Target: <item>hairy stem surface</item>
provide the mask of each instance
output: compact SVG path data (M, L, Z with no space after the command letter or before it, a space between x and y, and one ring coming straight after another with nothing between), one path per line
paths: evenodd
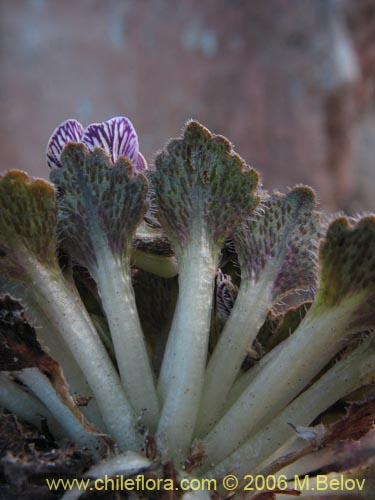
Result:
M30 388L33 392L51 412L54 417L65 431L67 436L81 446L90 450L95 456L99 457L98 451L99 445L98 437L84 429L83 423L79 421L76 415L73 415L71 411L65 403L61 401L52 385L47 377L36 368L26 368L20 372L18 376L21 381Z
M177 460L181 460L185 457L191 442L200 400L203 383L204 373L207 355L216 262L208 245L204 244L191 244L179 261L180 274L179 279L179 296L167 346L163 361L159 383L159 390L164 402L157 435L161 449L171 451ZM200 241L204 242L206 238L202 238Z
M284 343L284 347L262 370L227 413L204 439L203 444L209 461L213 463L221 461L236 449L246 438L259 429L259 425L265 420L269 421L291 401L340 349L342 337L348 333L346 327L355 305L349 301L346 308L344 305L317 316L312 314L311 309L295 333ZM226 440L221 439L223 435L229 436ZM265 401L265 393L268 399Z
M138 416L144 421L151 431L155 431L159 414L159 404L155 386L154 379L136 306L134 294L129 274L125 271L120 261L115 258L112 253L108 251L97 254L98 264L95 277L97 281L103 305L108 321L121 378L126 393Z
M22 419L35 425L37 428L41 428L41 424L43 419L47 420L48 427L56 438L62 438L64 435L64 430L52 415L50 411L34 396L25 390L18 384L14 381L10 379L4 374L0 372L0 406L15 414Z
M263 462L273 455L278 449L287 443L298 438L298 435L290 423L296 426L307 426L320 414L331 406L338 400L344 397L368 382L374 376L375 356L374 347L367 349L368 341L360 346L350 355L345 359L337 363L314 384L295 400L273 420L209 473L210 477L219 477L229 471L241 477L249 471L255 473L261 470Z
M218 421L227 396L240 370L243 361L267 315L269 308L269 295L268 288L263 281L253 286L249 283L245 283L241 286L236 302L207 366L200 410L197 425L197 436L204 436L213 426Z
M33 277L34 282L35 300L42 311L54 327L59 330L63 338L85 376L95 396L104 421L110 433L122 449L128 448L137 449L142 441L135 430L136 422L134 413L123 391L120 380L107 352L101 342L78 295L74 295L71 289L67 288L60 277L55 277L41 268Z

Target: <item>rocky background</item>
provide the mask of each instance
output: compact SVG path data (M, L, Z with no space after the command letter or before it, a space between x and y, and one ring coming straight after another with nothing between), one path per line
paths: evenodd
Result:
M19 168L39 176L48 176L44 154L46 143L51 132L63 119L75 117L85 125L119 115L129 116L140 135L141 150L149 161L169 137L177 135L187 119L194 116L214 132L226 135L245 159L262 173L265 188L284 188L306 182L318 189L322 204L328 210L342 209L352 212L375 209L375 0L106 0L0 0L0 143L1 151L0 170Z

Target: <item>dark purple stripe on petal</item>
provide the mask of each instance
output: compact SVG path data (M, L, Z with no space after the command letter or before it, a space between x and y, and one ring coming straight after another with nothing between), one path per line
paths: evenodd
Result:
M55 129L50 138L48 143L46 152L48 165L50 168L61 167L60 158L62 151L68 142L80 142L84 131L82 125L77 120L69 119L62 123Z
M120 156L124 156L128 158L136 168L138 164L138 138L132 123L126 117L116 117L102 123L89 125L85 130L81 140L91 151L96 147L103 148L110 156L115 163Z

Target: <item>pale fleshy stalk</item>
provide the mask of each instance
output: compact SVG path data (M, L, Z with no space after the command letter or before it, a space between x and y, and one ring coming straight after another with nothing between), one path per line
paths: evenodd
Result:
M265 365L271 361L279 352L283 347L284 341L276 346L268 353L259 360L256 365L252 367L244 373L241 374L237 379L230 390L227 399L223 408L223 413L229 410L229 408L233 405L243 392L250 384L260 372L264 369Z
M85 376L94 394L106 426L109 432L123 449L131 448L136 449L140 446L141 440L136 431L136 419L133 411L123 391L120 380L107 352L102 344L78 295L73 295L72 290L67 288L62 279L40 269L33 273L30 266L30 271L34 284L35 300L49 321L60 333Z
M280 414L254 435L244 444L209 472L209 477L220 477L226 473L231 472L241 477L248 473L261 473L263 463L271 457L275 458L278 449L298 438L297 434L290 424L296 426L307 426L320 414L331 406L338 400L374 379L375 371L375 356L374 341L370 346L367 340L344 359L338 362L316 382L291 403Z
M363 218L353 227L346 218L337 219L328 229L326 238L320 248L321 283L314 303L297 329L283 344L282 350L269 361L241 395L238 400L204 439L203 444L209 462L216 463L223 460L263 425L277 415L319 372L350 338L351 334L373 327L373 308L375 268L374 255L371 249L375 240L375 220L372 216ZM223 440L222 435L228 435L229 439Z
M316 260L316 250L319 228L316 214L314 213L315 201L314 193L308 187L297 187L286 195L275 195L263 201L263 210L242 223L234 234L234 240L241 268L241 284L237 299L208 364L196 431L198 436L204 436L219 419L229 392L240 370L242 364L272 306L284 295L296 289L308 286L313 283Z
M192 439L201 397L204 378L204 371L207 358L215 274L221 248L235 227L257 206L260 199L253 194L259 177L252 169L246 168L241 158L233 152L231 145L223 137L215 136L197 122L192 121L187 124L182 137L171 141L155 160L155 171L151 176L154 199L159 221L170 241L178 262L179 273L179 297L160 373L159 392L164 402L157 433L157 444L164 453L172 455L178 464L186 457Z
M38 398L49 410L55 419L59 422L60 426L64 429L67 437L81 446L90 450L95 456L100 457L100 442L97 435L85 429L83 423L71 411L68 407L59 397L48 378L36 368L26 368L18 373L18 377Z
M266 318L269 310L269 291L263 281L253 286L247 283L240 287L239 294L234 306L207 366L205 377L204 389L196 427L196 436L204 436L220 418L225 401L225 395L228 394L240 369L246 353L251 347L254 340Z
M28 306L28 315L32 317L36 330L37 337L50 354L58 361L62 368L63 372L68 384L71 395L75 398L88 400L88 405L81 407L81 409L86 418L104 432L106 431L103 420L98 407L93 393L82 371L74 357L61 336L60 332L46 317L44 313L42 313L34 302L34 292L26 290L20 295L24 295L24 300Z
M295 333L283 344L283 348L264 368L241 395L237 401L207 436L203 440L203 445L210 463L218 463L232 453L247 438L259 429L261 424L265 421L269 421L289 403L340 349L341 341L349 334L347 326L353 313L362 301L357 295L353 300L348 299L331 311L314 314L312 307ZM223 435L229 436L225 440L221 439Z
M107 251L97 252L97 267L95 271L95 278L97 282L102 302L107 318L122 382L126 392L136 412L142 419L151 431L155 431L159 414L159 404L155 388L154 380L145 342L136 307L134 293L131 282L130 273L124 272L123 265L107 248Z
M215 273L216 269L216 261L207 245L197 245L188 246L185 253L179 260L179 293L178 300L159 378L159 391L164 403L157 434L158 441L162 450L172 450L177 460L182 460L190 446L200 399L204 376L205 365L207 356Z
M93 324L103 344L110 355L113 361L116 359L112 341L108 326L106 319L102 316L96 314L90 313L90 317Z
M91 153L82 145L71 143L66 146L61 156L62 168L51 171L51 177L64 193L59 200L59 225L63 238L64 247L76 261L89 269L90 273L97 282L98 289L109 326L122 382L125 391L137 415L153 432L156 428L159 411L159 406L154 379L137 311L131 282L130 267L133 234L148 208L147 195L147 182L143 175L136 175L128 160L122 157L113 165L103 150L96 149ZM78 204L83 208L77 211Z
M56 438L62 438L64 435L64 430L52 415L50 411L37 399L31 394L25 390L17 383L3 373L0 373L0 406L15 414L22 419L33 424L38 428L41 428L41 424L44 419L46 421L49 429Z

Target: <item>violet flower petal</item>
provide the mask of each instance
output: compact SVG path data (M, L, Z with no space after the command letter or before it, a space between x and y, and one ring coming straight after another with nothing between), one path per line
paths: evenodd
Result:
M121 155L127 157L136 168L138 161L138 138L132 123L126 117L115 117L105 122L92 124L85 129L81 140L88 148L91 152L95 147L99 147L105 150L111 158L114 164Z
M59 168L62 166L60 160L61 153L68 142L80 142L84 131L83 127L76 119L68 119L60 124L54 131L51 136L48 143L46 152L47 156L47 163L50 168Z
M141 153L138 153L138 156L136 168L137 172L144 172L146 169L147 171L147 163L144 157Z

